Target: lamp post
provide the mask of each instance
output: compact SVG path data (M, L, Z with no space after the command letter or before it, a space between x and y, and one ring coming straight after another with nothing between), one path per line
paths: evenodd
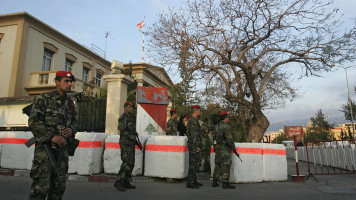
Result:
M349 85L348 80L347 69L352 67L356 67L356 65L352 65L354 66L344 67L339 66L345 70L346 78L347 86L348 94L348 98L350 109L351 119L352 125L353 135L353 139L355 139L355 129L354 124L353 113L352 104L350 96Z

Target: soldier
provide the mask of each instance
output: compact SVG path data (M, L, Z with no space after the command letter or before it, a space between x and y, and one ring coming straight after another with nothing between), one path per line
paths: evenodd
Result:
M78 128L75 107L73 102L67 94L71 89L72 83L75 79L74 75L70 72L62 71L57 71L55 79L56 89L53 91L39 95L34 101L31 112L29 116L28 122L33 134L37 141L35 146L34 157L30 176L33 181L30 192L29 199L47 199L58 199L62 199L66 186L66 176L68 169L69 146L73 141ZM57 171L51 164L51 162L45 148L48 144L48 149L52 152L57 162Z
M198 171L200 162L201 162L201 152L203 144L202 143L202 138L201 127L199 123L198 118L200 114L200 106L196 105L191 106L192 112L192 116L189 120L187 126L188 147L189 155L189 165L187 181L186 187L189 188L198 189L200 188L198 187L203 185L197 181L197 179L196 175Z
M116 181L114 185L119 191L125 191L125 189L135 189L136 187L130 183L134 166L135 162L135 143L137 134L136 129L136 123L135 118L133 112L133 106L135 105L130 102L125 102L124 107L124 112L118 120L119 122L118 128L120 132L120 138L119 143L121 151L121 156L122 164L118 173Z
M167 124L167 128L166 135L170 135L177 136L177 125L175 120L177 116L177 110L175 109L171 109L170 113L171 117L168 121Z
M220 179L223 183L223 189L233 189L236 187L229 183L230 172L231 160L231 150L235 148L232 135L230 126L227 123L229 120L227 112L222 112L219 114L221 122L215 127L214 139L215 161L215 168L213 174L213 182L212 187L217 187L219 186L218 182Z

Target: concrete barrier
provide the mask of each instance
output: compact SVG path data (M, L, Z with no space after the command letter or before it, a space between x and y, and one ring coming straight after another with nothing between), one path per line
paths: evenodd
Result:
M74 156L69 157L69 168L68 173L77 173L80 175L90 175L99 173L103 172L103 166L102 159L103 161L104 143L105 139L111 134L105 133L97 133L77 132L76 137L80 142L78 147L75 152Z
M2 140L5 135L6 132L0 132L0 168L1 166L1 159L2 145Z
M104 163L104 172L107 174L117 174L119 171L122 163L121 156L121 151L119 143L120 137L120 135L111 135L106 138L105 142ZM136 145L135 147L135 165L133 170L132 175L142 175L143 169L143 153ZM142 145L144 145L146 141L150 136L139 136Z
M235 147L241 158L243 162L240 161L234 153L232 153L232 163L230 171L230 183L248 183L252 182L273 181L287 181L287 169L286 150L284 145L273 144L253 143L235 143ZM210 161L212 172L211 177L215 167L215 153L212 147L210 157ZM290 154L294 153L294 148L290 150Z
M186 177L188 173L188 156L187 141L187 137L183 136L151 136L147 141L145 149L144 172L144 176L154 177L169 178L182 179Z
M5 132L2 139L1 162L0 164L2 168L21 169L29 169L29 168L32 164L33 157L34 145L29 148L27 148L24 144L27 140L33 137L33 134L30 132L26 132L20 131L12 132L8 131L10 132Z
M265 143L261 146L263 146L262 152L263 158L262 156L263 164L263 181L287 181L288 178L287 167L286 150L284 145L280 144L268 144Z

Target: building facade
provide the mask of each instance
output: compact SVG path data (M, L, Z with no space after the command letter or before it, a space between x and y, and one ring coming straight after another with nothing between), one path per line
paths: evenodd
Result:
M110 74L110 62L90 50L64 35L38 19L25 12L0 15L0 67L3 77L0 81L1 86L0 91L0 97L15 97L38 94L55 89L54 79L56 71L71 71L77 79L73 85L73 92L81 92L85 90L95 93L98 88L104 88L105 84L101 77L106 74Z

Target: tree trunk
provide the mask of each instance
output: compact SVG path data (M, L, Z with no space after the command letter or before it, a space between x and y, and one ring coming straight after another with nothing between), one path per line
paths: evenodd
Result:
M248 136L246 140L248 142L255 142L257 143L261 141L265 132L269 126L270 124L270 123L265 115L261 112L260 112L256 114L255 113L253 121L249 129Z

